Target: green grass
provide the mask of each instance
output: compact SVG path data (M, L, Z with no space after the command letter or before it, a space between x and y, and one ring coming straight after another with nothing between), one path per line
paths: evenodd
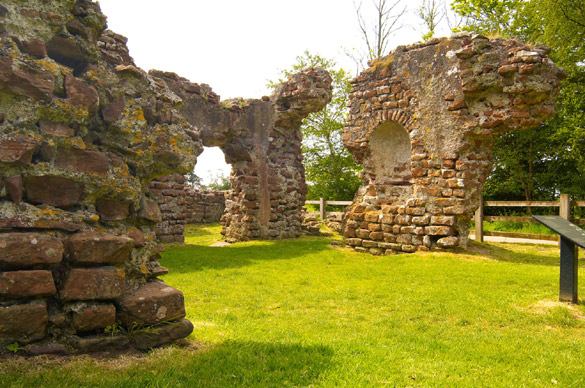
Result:
M156 349L146 355L114 356L97 360L88 356L55 359L44 357L0 361L0 386L111 387L512 387L585 387L585 305L556 304L558 289L558 248L554 246L519 244L473 244L467 253L431 253L376 257L329 246L331 238L313 237L274 242L247 242L219 248L206 246L221 239L216 225L190 234L188 241L193 245L169 246L160 262L171 271L163 280L184 292L188 318L196 327L186 345ZM585 287L580 286L580 294L585 296Z
M551 235L557 234L542 224L536 223L512 222L494 221L492 222L484 222L484 231L498 231L520 233L534 234Z

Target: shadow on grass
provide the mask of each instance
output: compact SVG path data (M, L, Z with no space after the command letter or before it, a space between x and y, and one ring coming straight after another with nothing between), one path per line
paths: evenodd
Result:
M506 244L498 245L491 243L482 243L474 241L470 241L468 250L460 252L475 256L487 256L495 260L500 261L525 264L552 266L559 266L560 258L560 252L558 247L549 245L525 244ZM579 260L579 267L585 267L585 258L581 249Z
M249 265L258 260L286 260L329 249L329 239L308 238L296 240L285 240L256 243L252 245L235 245L223 247L213 247L198 245L180 245L168 246L162 255L161 264L172 268L172 273L185 273L202 270L206 268L217 269L223 269L236 268Z
M279 344L248 341L228 341L217 346L198 348L179 348L175 347L156 349L148 354L118 354L70 356L42 356L29 359L8 360L10 367L0 374L0 387L34 387L38 386L66 388L73 387L114 387L119 388L142 387L274 387L311 386L318 383L324 373L330 366L334 352L327 346L305 346L298 344Z
M206 387L274 387L297 386L310 386L317 383L322 373L330 367L333 350L325 346L304 346L297 344L277 344L254 342L227 341L213 349L191 356L183 369L193 374L197 386Z

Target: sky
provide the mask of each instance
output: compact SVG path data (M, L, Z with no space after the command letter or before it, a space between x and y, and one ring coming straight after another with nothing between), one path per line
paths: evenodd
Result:
M207 83L223 99L239 97L257 98L271 94L266 85L268 81L278 79L281 70L289 68L295 63L295 58L306 50L327 58L334 58L339 66L352 73L356 72L355 62L343 52L365 46L358 24L354 0L165 0L99 0L102 11L108 18L108 28L127 37L129 50L137 65L146 70L155 69L174 72L196 83ZM402 0L401 10L404 6L410 7L402 20L403 27L392 36L389 49L420 40L424 29L413 11L423 0ZM219 169L229 176L230 167L226 165L221 149L208 148L199 156L195 171L206 184ZM366 18L374 16L373 0L363 0L362 13Z

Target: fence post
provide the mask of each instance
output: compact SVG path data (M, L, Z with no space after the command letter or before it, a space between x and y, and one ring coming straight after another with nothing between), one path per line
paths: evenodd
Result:
M568 194L561 194L560 197L559 202L560 200L559 209L559 216L560 216L565 219L570 221L571 215L571 202L570 195Z
M319 199L320 205L320 217L323 222L325 219L325 201L323 197L320 197L320 201Z
M481 242L485 241L484 240L483 229L483 197L481 194L479 197L479 206L475 213L475 218L474 216L475 224L475 240Z

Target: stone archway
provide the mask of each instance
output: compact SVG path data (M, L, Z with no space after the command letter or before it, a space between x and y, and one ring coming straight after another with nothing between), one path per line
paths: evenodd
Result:
M151 71L150 75L160 80L183 100L181 112L189 123L198 129L203 146L219 146L225 154L226 162L232 166L230 177L232 189L226 193L226 208L222 221L224 234L228 242L256 239L274 239L298 237L301 233L301 210L304 204L307 188L304 179L304 168L302 164L300 124L303 118L312 112L322 109L331 97L331 77L321 69L308 69L290 77L287 81L279 85L271 96L260 99L239 99L223 101L206 85L195 84L173 73Z

